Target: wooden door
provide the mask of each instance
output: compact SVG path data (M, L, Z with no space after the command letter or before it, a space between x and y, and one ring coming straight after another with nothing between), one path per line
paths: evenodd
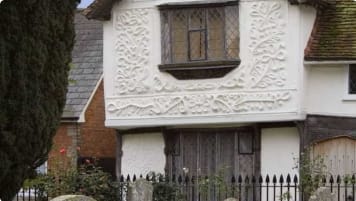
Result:
M355 164L356 156L356 140L346 137L341 137L337 138L324 141L317 143L313 146L312 153L313 157L321 156L324 160L328 174L337 175L351 175L356 173L356 168Z
M340 175L342 179L346 177L352 178L350 177L356 173L356 168L355 164L356 156L356 140L346 137L340 137L320 142L314 145L312 149L312 158L318 157L322 157L326 166L326 171L328 175L333 175L335 181L338 175ZM350 184L347 189L343 187L342 188L339 195L341 200L347 200L351 196L352 198L352 188ZM343 180L342 182L342 187L343 185Z
M260 168L260 136L251 128L241 128L237 129L191 129L169 130L165 133L166 139L166 148L167 162L166 169L168 174L173 175L183 175L187 173L194 176L205 175L212 175L217 173L223 171L226 179L231 179L232 176L245 175L255 175L259 174Z

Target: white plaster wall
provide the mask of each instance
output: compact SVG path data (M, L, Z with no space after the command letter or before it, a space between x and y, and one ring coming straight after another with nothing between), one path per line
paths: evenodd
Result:
M307 113L310 114L331 115L340 116L347 116L356 117L356 97L351 97L347 95L348 85L347 87L348 77L348 69L347 65L312 65L306 67L308 71L307 92L306 100L307 106Z
M299 134L297 128L293 127L289 128L274 128L262 129L261 134L261 174L265 176L269 173L269 176L275 174L278 176L282 174L285 175L289 174L293 175L298 174L298 170L294 168L297 162L293 159L299 157Z
M301 105L300 109L302 114L306 114L307 109L306 108L306 99L308 88L308 70L305 68L304 63L304 48L307 47L309 40L314 24L316 17L316 9L313 7L303 5L305 6L300 6L300 15L301 19L300 21L301 25L300 26L302 27L300 31L300 48L299 64L300 68L297 69L299 69L300 81L301 84L298 96L299 96L300 104Z
M158 67L161 62L161 51L160 20L159 12L157 5L168 2L182 2L175 0L122 0L114 5L112 19L104 24L104 73L105 79L106 125L110 127L135 127L165 125L176 125L222 123L299 120L304 118L301 107L303 93L302 89L304 72L302 62L305 39L304 32L309 33L315 12L311 9L301 9L297 6L291 5L285 0L240 0L239 4L240 16L240 56L242 63L238 68L223 78L202 80L177 80L168 74L159 72ZM277 40L270 43L269 37Z
M122 174L127 175L127 174L134 175L132 174L141 175L139 174L145 175L151 172L160 173L164 173L165 162L164 145L164 141L162 133L147 133L145 134L128 134L122 136L122 151L123 151L121 168Z
M277 181L279 181L279 176L282 174L285 178L289 173L292 177L292 182L294 175L299 175L298 170L294 168L296 165L296 161L294 158L299 158L299 136L297 128L292 127L290 128L274 128L262 129L261 134L261 174L265 177L268 173L271 181L275 173L277 177ZM270 189L269 194L269 200L273 200L273 193ZM298 200L298 197L294 199L294 193L291 193L291 200ZM262 196L267 194L266 190L262 188ZM282 188L283 193L287 193L288 188ZM263 196L262 200L264 201L267 200L267 197ZM290 191L294 192L294 188Z

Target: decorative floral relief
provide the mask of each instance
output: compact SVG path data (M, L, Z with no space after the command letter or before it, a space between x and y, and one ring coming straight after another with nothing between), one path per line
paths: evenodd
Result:
M198 115L213 114L228 114L270 110L278 108L291 99L291 92L268 92L266 93L240 93L218 94L200 94L192 95L170 96L142 97L114 100L109 100L107 108L109 112L121 117L150 116L162 116Z
M252 88L265 88L271 86L277 86L279 87L284 86L286 80L285 71L286 48L283 40L285 25L281 12L281 3L267 3L263 2L253 5L251 15L252 19L251 34L250 32L251 43L249 47L253 57L253 62L251 70L248 75L252 82Z
M250 43L248 49L243 49L250 51L252 60L246 60L234 71L229 74L230 78L219 81L205 80L192 82L188 81L177 81L158 75L149 76L149 42L148 13L147 9L137 9L121 11L115 18L115 28L117 33L116 46L117 69L115 79L116 94L121 98L108 99L107 106L108 113L115 116L128 117L182 116L232 114L274 110L280 107L292 98L292 93L288 91L280 92L274 91L268 92L268 87L284 87L286 79L285 71L286 59L286 49L283 40L285 33L285 26L280 2L259 2L252 5ZM251 92L257 89L263 89L267 92ZM148 80L153 85L149 86L144 82ZM210 90L213 94L201 94ZM197 94L189 94L185 92L193 92ZM138 95L145 94L145 96Z
M231 78L226 81L219 82L203 81L199 82L199 84L181 83L177 85L168 80L164 80L164 78L155 77L156 83L159 83L158 87L154 89L156 92L191 91L207 91L217 89L236 89L278 87L282 87L285 85L286 77L285 72L286 48L283 39L285 32L285 21L282 16L281 8L281 4L278 2L271 3L261 2L252 5L252 10L250 15L252 20L250 35L249 51L251 52L252 62L243 60L240 66L233 73L235 74Z
M148 13L147 9L134 9L130 10L119 11L115 17L116 42L115 46L116 60L115 89L117 95L136 93L144 93L149 90L149 86L144 83L144 80L148 77L148 72L146 68L149 62L149 44Z

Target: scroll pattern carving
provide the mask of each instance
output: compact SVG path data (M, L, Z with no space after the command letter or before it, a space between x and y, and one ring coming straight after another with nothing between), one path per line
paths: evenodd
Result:
M196 83L190 84L181 83L177 85L168 80L165 80L155 77L157 85L156 92L160 92L164 91L168 92L177 91L208 91L218 89L247 89L275 87L282 87L285 85L286 77L285 71L286 47L283 41L283 38L285 34L285 20L283 19L281 5L279 2L269 3L262 2L253 4L250 15L252 20L250 35L250 39L249 50L252 56L252 62L246 61L243 60L241 65L233 73L234 73L233 77L225 81L220 82L202 81L198 84Z
M255 2L251 8L250 42L248 50L253 60L247 61L243 60L241 65L229 75L229 79L220 79L219 81L203 80L192 82L177 82L159 75L149 75L147 68L149 61L149 47L148 11L144 9L127 10L118 14L116 18L115 27L118 34L116 43L117 69L115 80L117 93L121 97L108 99L107 108L109 114L122 117L189 116L230 114L254 112L276 110L292 99L292 92L287 90L281 91L269 91L269 88L282 89L286 81L285 68L286 62L286 48L284 43L285 25L280 2ZM144 82L148 80L152 83L149 87ZM194 92L193 95L186 92Z
M286 79L284 69L285 71L286 47L283 38L284 35L285 25L284 21L281 15L281 3L267 3L263 2L258 4L253 4L251 14L252 20L251 34L250 32L251 43L249 47L253 57L253 67L249 73L249 77L251 80L253 88L265 88L271 86L275 86L279 87L284 86Z
M146 68L149 62L149 46L148 9L132 9L132 10L119 11L115 17L116 43L115 45L116 61L115 88L116 95L135 93L145 93L149 90L149 86L144 83L144 81L148 76L148 72Z
M253 112L264 111L278 108L291 98L291 94L288 92L278 92L276 93L240 93L218 94L201 94L191 95L171 96L141 97L133 99L131 98L110 101L108 105L108 111L122 117L143 116L158 116L162 115L169 116L194 115L219 114L229 114L247 112Z

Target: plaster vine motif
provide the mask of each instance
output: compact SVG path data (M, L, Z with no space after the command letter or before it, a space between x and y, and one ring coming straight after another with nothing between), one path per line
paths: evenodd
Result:
M134 9L130 10L123 10L117 13L115 17L114 27L116 32L115 46L116 72L114 80L114 83L116 95L131 94L131 93L140 94L145 93L149 90L149 86L144 82L148 75L147 69L145 68L149 63L149 28L148 9Z
M251 88L265 88L271 86L281 87L285 85L286 77L285 73L286 47L283 38L285 34L284 30L286 25L283 19L281 11L281 4L278 2L271 3L261 2L253 5L251 14L252 22L250 37L251 41L249 48L252 54L253 60L251 71L249 72L248 76L251 80Z
M183 83L177 84L168 80L164 80L157 76L154 78L155 82L155 92L198 91L208 91L218 89L250 89L274 87L284 87L286 80L285 68L286 54L286 47L283 41L283 37L285 36L285 21L282 15L282 7L280 2L259 2L253 4L250 15L252 20L250 30L250 42L248 51L251 53L252 61L243 60L240 66L233 72L233 76L225 81L220 82L202 81L191 83Z
M120 98L108 99L107 109L110 114L121 117L150 117L163 116L172 117L229 114L249 113L274 110L279 108L292 99L292 91L268 91L269 87L278 88L285 86L286 77L285 73L286 57L286 48L283 42L285 34L285 20L283 19L281 2L275 1L259 2L252 4L250 15L251 16L249 47L243 51L250 51L251 60L243 60L241 65L233 72L224 79L217 80L184 81L174 82L173 80L160 75L149 75L149 30L148 9L136 9L120 11L115 17L116 40L115 45L116 62L115 89L116 93ZM154 85L147 86L146 81ZM252 90L249 93L242 90ZM242 91L236 92L238 88ZM205 93L210 91L215 93Z
M146 97L142 97L123 99L118 99L109 101L107 109L111 113L121 117L134 117L141 116L139 117L164 116L198 115L203 115L232 114L250 112L258 112L272 110L281 107L283 104L291 99L291 93L287 91L283 92L250 93L207 94L184 95L176 96L166 96Z

